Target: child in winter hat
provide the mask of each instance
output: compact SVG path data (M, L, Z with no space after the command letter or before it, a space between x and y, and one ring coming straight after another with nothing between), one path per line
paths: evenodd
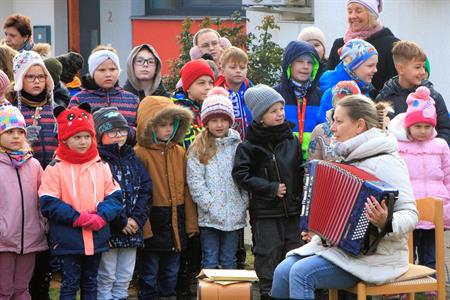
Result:
M107 133L114 130L121 130L126 133L125 136L127 136L129 126L126 120L123 116L118 110L117 107L104 107L93 111L93 115L98 143L101 144L103 134Z
M3 105L5 106L0 106L0 135L4 133L6 131L14 128L18 128L23 130L25 133L26 129L26 126L25 121L23 116L17 108L11 105Z
M326 42L326 40L325 35L321 29L317 27L313 26L309 26L309 27L304 28L299 34L297 38L298 41L303 41L311 44L316 50L320 57L321 61L325 59L326 47L325 48ZM320 45L316 45L316 42L320 43L318 44Z
M338 52L343 63L344 68L349 74L353 72L371 57L374 55L378 55L376 48L371 44L363 40L359 39L354 39L344 44L344 46L339 49Z
M227 91L223 88L219 87L214 87L208 94L208 96L205 100L202 105L201 115L201 119L202 123L206 125L212 118L222 117L228 120L230 124L230 126L233 125L235 118L232 104Z
M182 81L182 87L184 92L187 93L190 86L200 77L206 75L210 77L214 80L214 74L211 68L207 62L202 59L197 59L199 60L194 60L187 63L183 66L180 72L181 77Z
M20 92L23 88L23 82L24 78L28 71L32 66L38 65L42 67L42 69L46 76L46 88L48 92L53 91L54 83L50 73L49 72L46 67L43 60L40 55L33 51L25 51L18 53L15 57L13 61L14 85L14 91Z
M248 108L251 112L253 119L260 123L262 115L274 104L280 102L284 105L285 101L283 97L276 91L272 88L266 85L262 84L257 85L248 89L244 95L244 99Z
M361 94L361 92L357 84L353 80L350 80L346 81L341 81L336 84L333 88L332 90L333 102L333 106L335 106L336 102L341 99L347 96L352 95Z
M405 119L405 127L408 128L417 123L424 123L432 125L434 128L436 125L436 110L434 105L435 101L430 97L430 90L423 86L418 88L417 88L415 92L408 95L406 102L407 102L408 106Z

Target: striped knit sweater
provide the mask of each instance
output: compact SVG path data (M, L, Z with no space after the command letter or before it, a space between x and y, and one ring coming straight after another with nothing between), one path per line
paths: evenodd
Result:
M117 107L119 111L125 118L130 126L136 128L136 121L137 111L139 103L139 98L133 94L129 92L125 91L120 87L116 87L108 90L102 89L93 90L83 89L70 99L69 107L75 106L85 102L89 103L93 107L106 107L113 106Z

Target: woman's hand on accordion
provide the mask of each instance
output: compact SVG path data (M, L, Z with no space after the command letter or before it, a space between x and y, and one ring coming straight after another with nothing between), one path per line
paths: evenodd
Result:
M312 238L315 234L311 232L301 232L301 239L306 243L310 242Z
M373 225L378 227L379 229L383 229L385 225L387 218L388 213L388 209L386 205L385 200L382 200L380 204L373 196L371 196L367 199L366 206L366 214L368 218L368 219Z

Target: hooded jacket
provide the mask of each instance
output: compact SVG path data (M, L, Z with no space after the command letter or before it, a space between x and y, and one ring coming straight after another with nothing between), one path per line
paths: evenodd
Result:
M378 59L377 70L372 80L375 90L371 91L371 97L374 98L383 87L384 83L397 74L393 60L392 53L393 44L399 40L391 31L388 27L383 27L382 29L366 39L366 41L373 45L376 49L378 53ZM338 49L344 45L344 41L343 38L339 38L334 41L328 60L328 70L333 70L339 64L340 60L338 53Z
M178 144L182 141L187 130L190 126L192 115L190 111L175 104L168 98L160 96L145 97L139 106L138 117L136 155L143 163L153 182L153 205L149 214L149 218L144 227L145 248L154 251L180 251L186 247L186 234L198 233L198 229L196 208L190 196L186 182L186 165L185 150ZM157 125L168 119L180 121L172 138L168 143L154 143L154 135Z
M45 235L45 223L39 209L38 190L41 181L42 169L38 161L31 157L27 162L17 169L12 165L11 160L6 153L0 153L0 190L3 194L0 203L0 252L11 252L19 254L25 254L47 250L48 247Z
M224 231L233 231L245 227L246 212L248 204L248 196L246 191L239 189L232 177L232 169L237 146L241 143L239 133L233 129L229 129L227 136L222 137L215 140L217 151L215 155L209 160L207 164L202 164L199 160L197 155L190 150L188 154L187 169L187 180L192 197L194 201L197 205L199 218L199 226L208 227Z
M400 85L398 76L395 76L386 82L383 88L375 100L375 102L386 101L391 102L394 112L388 115L392 119L397 115L406 112L408 107L406 100L408 95L416 90L418 86L408 89L403 89ZM421 86L424 86L430 89L430 95L435 102L437 117L436 129L438 134L437 136L445 140L450 145L450 120L445 102L442 96L433 88L433 84L427 80L423 80Z
M436 138L437 133L434 131L433 137L426 141L411 141L408 137L404 125L405 113L400 113L389 123L389 131L398 139L399 153L405 161L409 171L409 176L414 193L415 198L418 199L431 196L443 199L444 209L444 225L446 229L450 229L450 151L447 143L442 138ZM420 221L416 228L421 229L430 229L434 228L434 224L426 221Z
M284 52L282 66L282 74L281 83L273 88L282 95L285 101L285 111L286 119L295 124L294 133L295 135L299 136L299 114L304 114L304 125L303 132L302 149L306 158L311 133L316 125L318 124L317 115L322 95L321 91L317 84L319 79L316 75L320 67L320 59L315 49L309 44L305 42L294 41L289 43ZM304 99L297 99L297 98L294 92L294 85L291 80L290 69L293 62L302 55L308 55L313 58L314 63L311 77L312 85L308 90ZM302 102L306 100L306 105L305 112L303 112Z
M50 245L52 254L57 255L71 254L80 255L91 255L108 251L109 247L110 229L108 224L98 231L94 231L78 227L73 227L73 223L79 216L81 212L94 212L100 216L108 223L114 219L121 213L122 207L121 203L122 193L118 184L114 180L109 167L99 156L85 163L79 164L73 164L60 159L56 156L55 160L51 162L45 170L42 177L42 183L39 189L39 196L42 214L50 221Z
M299 248L289 252L287 256L296 254L306 256L315 254L320 256L362 280L370 283L381 284L394 279L409 270L409 256L407 239L408 233L414 229L418 220L418 213L415 204L415 200L409 180L407 168L403 160L397 153L397 141L392 135L388 135L376 128L372 128L342 143L339 148L342 149L339 154L343 157L344 161L358 160L354 165L359 168L374 175L383 181L387 182L399 190L399 196L395 203L392 224L392 231L382 238L374 254L356 256L350 255L336 247L324 247L319 236L314 236L310 242Z
M118 144L98 145L100 157L109 164L114 178L119 184L122 190L122 214L111 222L111 240L110 238L111 247L118 248L143 247L143 227L148 217L148 212L151 207L151 182L147 171L136 156L132 147L126 144L119 148ZM134 234L123 234L122 230L127 224L128 218L132 218L139 226L139 230Z
M147 44L143 44L133 48L128 57L127 62L127 80L124 86L124 90L130 92L139 97L140 101L146 96L161 96L170 97L170 94L166 90L162 82L161 75L162 63L160 58L157 52L151 45ZM136 78L134 71L134 61L136 56L142 49L146 49L152 53L155 58L157 63L154 77L151 84L148 87L142 88L139 82L139 78Z

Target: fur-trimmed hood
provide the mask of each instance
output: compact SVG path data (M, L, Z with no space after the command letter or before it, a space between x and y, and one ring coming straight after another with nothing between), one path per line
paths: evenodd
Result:
M139 105L137 116L137 143L143 147L150 147L153 143L153 132L155 131L156 125L161 123L163 119L179 119L180 122L176 132L172 140L176 143L180 143L183 139L190 125L192 118L192 113L187 109L175 104L169 98L161 96L146 96Z

